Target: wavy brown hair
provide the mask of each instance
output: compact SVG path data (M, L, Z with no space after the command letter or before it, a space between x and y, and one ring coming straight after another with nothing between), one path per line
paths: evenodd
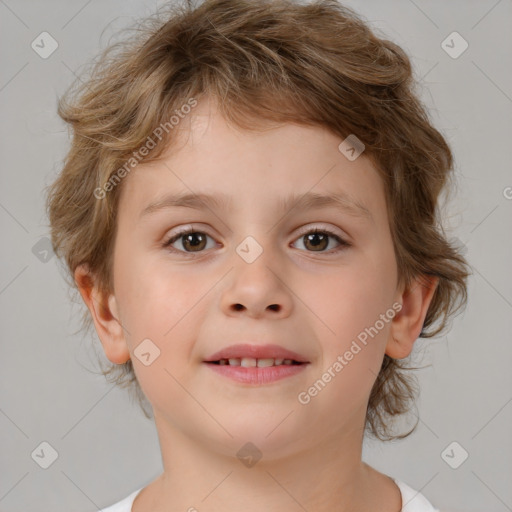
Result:
M47 206L54 250L65 262L71 286L76 286L72 275L79 264L87 264L102 292L112 291L112 255L115 238L117 205L122 181L97 200L95 194L146 142L151 133L192 98L199 100L207 95L216 100L223 116L234 125L247 130L256 130L271 122L325 127L342 138L354 133L365 145L365 155L371 159L383 180L400 284L410 285L414 278L431 275L440 278L419 336L427 339L446 329L449 320L467 301L467 278L470 268L456 246L448 241L440 221L439 196L451 190L453 157L445 138L433 126L418 96L410 59L398 45L377 35L357 13L333 0L321 0L301 4L287 0L207 0L199 5L171 4L128 30L130 36L106 48L92 65L87 79L76 82L59 101L58 114L71 128L73 138L60 175L49 188ZM406 434L392 435L393 418L409 411L417 393L415 379L404 362L385 355L368 403L365 429L380 440L407 437L416 427ZM132 386L142 406L144 398L130 361L101 370L108 380L122 386ZM143 160L156 160L177 138L171 129L162 141ZM84 326L91 327L90 315L84 311Z

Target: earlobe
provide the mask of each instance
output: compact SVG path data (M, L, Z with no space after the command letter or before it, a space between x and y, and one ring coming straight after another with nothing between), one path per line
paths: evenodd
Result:
M385 353L389 356L395 359L402 359L408 356L412 351L414 343L418 338L420 334L430 305L439 281L438 276L423 275L416 279L402 294L399 300L402 305L401 309L392 320L391 327Z
M86 265L80 265L75 271L74 276L76 284L83 299L88 308L95 326L96 331L101 342L107 358L112 362L116 364L122 364L130 359L130 355L124 335L123 329L118 319L118 308L116 299L113 294L107 294L101 291L94 281L94 277Z

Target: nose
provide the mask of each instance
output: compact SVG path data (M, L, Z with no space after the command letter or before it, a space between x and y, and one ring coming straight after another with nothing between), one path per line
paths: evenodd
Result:
M289 275L271 254L264 251L259 257L250 263L236 254L234 267L227 277L228 283L223 292L220 306L226 315L238 315L243 314L253 318L260 318L266 316L270 318L283 318L290 315L293 306L292 293L288 284Z

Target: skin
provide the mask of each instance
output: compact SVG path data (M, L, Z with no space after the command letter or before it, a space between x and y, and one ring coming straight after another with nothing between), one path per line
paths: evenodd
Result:
M118 365L132 359L138 381L152 406L162 453L164 472L137 496L132 511L239 511L242 503L244 511L365 511L398 512L401 508L400 491L392 480L361 461L364 422L369 395L385 353L396 359L408 357L419 334L438 279L405 290L397 287L397 271L381 178L364 153L351 162L338 150L341 138L322 128L286 124L261 132L246 132L229 125L211 102L203 101L180 123L180 145L167 151L161 161L140 165L123 180L114 253L114 290L106 296L100 293L86 267L76 268L75 279L91 313L107 358ZM257 344L276 343L306 356L311 363L298 375L262 386L241 385L215 373L202 362L215 352L237 342L252 342ZM403 308L306 406L299 403L297 394L308 389L345 352L363 329L373 325L396 302ZM290 193L323 192L345 191L368 208L374 220L356 217L334 207L305 210L279 208L279 200ZM144 207L169 192L229 194L232 204L226 209L172 207L141 216ZM162 244L189 222L207 241L198 252L181 237L173 245L174 253ZM303 237L313 229L329 228L352 245L343 248L333 237L317 250ZM264 251L254 262L248 264L235 250L247 236L252 236ZM149 338L161 353L148 367L133 353L142 340ZM262 453L262 458L249 469L235 455L250 440Z

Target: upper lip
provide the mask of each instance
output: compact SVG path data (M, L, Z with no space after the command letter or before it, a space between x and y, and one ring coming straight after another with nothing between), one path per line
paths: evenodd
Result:
M255 345L257 344L236 344L225 348L213 354L206 359L205 362L219 361L221 359L239 358L270 359L289 359L305 363L309 362L304 356L275 344Z

